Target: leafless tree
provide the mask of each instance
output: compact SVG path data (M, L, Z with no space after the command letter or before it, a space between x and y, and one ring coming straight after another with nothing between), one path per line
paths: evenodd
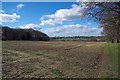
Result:
M84 6L86 6L84 13L85 16L93 17L100 22L101 25L99 26L103 28L103 32L102 32L106 37L107 39L113 42L115 42L119 43L120 41L120 2L84 2L80 4L84 4Z

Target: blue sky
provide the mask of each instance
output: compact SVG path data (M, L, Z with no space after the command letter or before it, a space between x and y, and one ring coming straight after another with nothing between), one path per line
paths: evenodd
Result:
M101 35L100 33L102 29L98 28L99 27L99 23L94 21L94 19L92 18L85 18L83 17L84 11L84 7L86 6L82 6L82 7L75 4L77 3L74 2L3 2L2 4L2 8L0 16L2 17L2 20L0 20L2 23L2 25L11 27L12 28L24 28L22 29L28 28L26 29L32 28L43 32L49 35L50 36L97 36Z

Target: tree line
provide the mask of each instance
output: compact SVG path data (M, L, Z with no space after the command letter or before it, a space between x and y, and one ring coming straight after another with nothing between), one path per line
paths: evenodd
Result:
M0 26L2 29L2 40L31 40L44 41L48 41L49 40L49 36L44 33L41 32L36 30L30 29L16 29L10 28L6 26Z

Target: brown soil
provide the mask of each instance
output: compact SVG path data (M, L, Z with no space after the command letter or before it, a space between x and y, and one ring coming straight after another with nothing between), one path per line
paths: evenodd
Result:
M103 60L105 59L103 46L104 46L105 43L101 42L88 42L70 41L63 42L59 41L52 42L28 41L4 41L3 44L3 78L7 78L20 77L29 78L33 77L38 78L45 77L52 78L56 77L60 77L81 78L96 78L105 77L107 72L101 71L104 66L102 66L103 64ZM116 77L116 74L112 74L112 77ZM103 74L104 72L104 76ZM105 65L105 62L104 63Z

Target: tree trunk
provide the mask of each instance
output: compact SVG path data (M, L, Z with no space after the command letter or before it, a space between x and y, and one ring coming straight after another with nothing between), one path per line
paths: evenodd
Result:
M111 41L113 44L115 40L113 39Z
M117 37L116 43L119 43L119 39Z
M115 41L114 34L112 37L112 43L116 42Z

